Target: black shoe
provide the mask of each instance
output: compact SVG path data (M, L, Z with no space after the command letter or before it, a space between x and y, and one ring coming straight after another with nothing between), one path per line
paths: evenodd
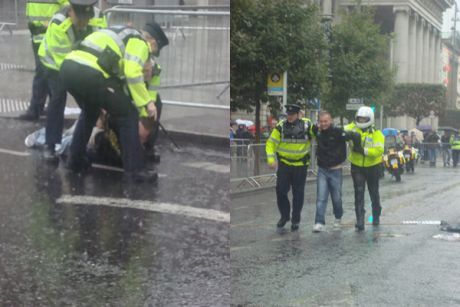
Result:
M59 158L55 151L55 149L54 145L47 145L43 153L43 157L47 162L52 163L57 163L59 162Z
M35 121L39 119L39 112L37 112L34 110L30 108L26 110L27 111L19 115L19 119L24 120L31 121Z
M74 159L70 156L69 156L65 167L72 172L77 173L81 173L86 171L90 169L91 167L91 163L88 157L84 157L80 159Z
M292 223L291 226L291 231L293 232L298 230L299 228L299 224L297 223Z
M158 173L152 170L140 170L142 171L134 172L125 172L124 176L124 180L128 182L133 182L137 183L144 182L156 182L158 178Z
M160 156L153 147L149 148L146 148L145 153L145 157L147 161L155 163L160 163Z
M365 229L364 225L361 225L355 224L356 231L361 232L365 230Z
M374 226L378 226L380 223L379 216L374 216L373 219L372 223L373 225Z
M278 221L277 226L279 228L280 228L284 227L286 223L291 219L288 218L282 218Z

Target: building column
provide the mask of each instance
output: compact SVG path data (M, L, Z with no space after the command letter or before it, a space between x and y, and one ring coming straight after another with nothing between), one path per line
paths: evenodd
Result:
M322 5L323 11L323 15L330 16L332 17L332 0L323 0Z
M395 6L393 10L395 14L395 38L396 42L395 47L394 62L397 67L397 71L396 80L399 83L404 83L408 81L408 57L409 29L409 7L405 6Z
M434 40L435 34L435 30L434 26L430 25L428 29L428 42L429 46L428 52L429 56L427 64L428 68L428 72L427 81L429 83L434 83L434 68L435 54L434 50L435 44Z
M417 48L417 32L418 16L414 11L410 17L409 41L409 65L408 78L408 82L414 83L417 82L417 58L419 51Z
M441 58L442 54L441 37L441 33L438 29L435 32L435 59L434 84L438 84L442 83L441 77L442 65Z
M428 65L427 65L429 58L429 42L428 38L429 28L429 23L425 21L425 24L423 28L423 37L422 48L423 52L422 61L422 83L428 83Z
M422 76L423 54L423 35L424 21L422 17L418 16L417 24L417 28L416 57L416 82L418 83L423 83Z

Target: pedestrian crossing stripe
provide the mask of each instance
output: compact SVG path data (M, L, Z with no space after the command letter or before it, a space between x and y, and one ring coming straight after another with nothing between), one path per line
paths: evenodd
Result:
M4 98L0 98L0 113L11 113L16 112L23 111L27 110L28 107L30 102L28 101L17 99Z
M15 70L30 71L34 71L34 69L23 65L11 63L0 63L0 71L8 71Z

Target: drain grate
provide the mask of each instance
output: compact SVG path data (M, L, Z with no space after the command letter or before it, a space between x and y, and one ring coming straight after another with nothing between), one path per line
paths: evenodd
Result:
M29 105L29 101L25 101L16 99L0 98L0 113L11 113L15 112L24 111L28 108Z
M0 63L0 71L10 71L14 70L27 71L34 71L34 69L23 65L10 63Z

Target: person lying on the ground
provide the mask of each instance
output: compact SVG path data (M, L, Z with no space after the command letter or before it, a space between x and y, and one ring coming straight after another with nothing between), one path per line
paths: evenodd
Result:
M91 137L88 143L88 148L93 158L100 162L106 161L107 163L122 166L120 146L118 140L118 129L110 120L105 111L101 110L100 116L93 129ZM139 139L144 149L148 148L152 135L158 132L159 127L158 122L161 113L161 100L155 88L149 87L152 83L156 84L158 74L153 70L156 65L153 61L148 61L144 67L144 79L149 90L149 95L157 102L158 116L157 120L147 114L144 109L139 109ZM45 144L45 129L43 128L32 133L26 137L25 141L26 147L43 147ZM71 143L73 133L76 122L70 128L64 131L61 144L56 145L56 153L59 155L66 155ZM154 163L159 161L154 159Z

